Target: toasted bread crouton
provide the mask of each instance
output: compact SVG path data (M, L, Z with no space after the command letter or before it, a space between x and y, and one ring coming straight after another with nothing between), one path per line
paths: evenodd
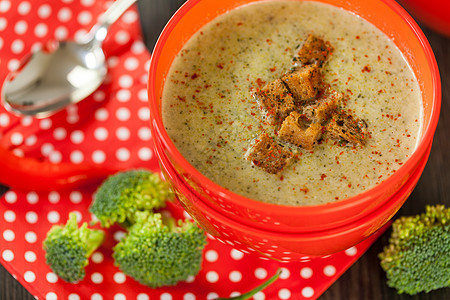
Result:
M304 106L302 112L309 119L313 121L311 122L322 124L326 123L337 110L342 100L342 94L334 93L330 93L324 95L312 104L310 105Z
M326 129L330 137L342 141L351 143L356 145L357 144L364 145L368 136L368 126L365 121L352 116L351 114L347 114L344 112L340 112L334 115L333 115L329 123L327 124Z
M305 116L295 111L294 111L284 120L278 133L279 138L284 141L303 148L308 150L312 150L316 141L321 137L322 129L322 125L318 123L308 123L309 120L305 120Z
M308 64L316 64L321 67L330 54L334 51L334 47L330 43L311 34L310 33L301 46L298 48L296 56L294 57L294 61L303 65Z
M293 153L287 150L282 146L277 143L274 139L266 134L261 134L255 141L254 145L252 147L248 152L247 159L251 161L254 165L260 167L269 173L274 174L280 173L289 163L293 157Z
M285 85L280 79L278 79L269 83L254 95L260 107L267 116L269 120L276 121L280 119L283 119L290 114L289 113L295 109L294 99Z
M282 81L286 84L288 88L291 92L296 102L302 104L315 98L320 90L322 83L322 77L319 69L317 65L305 65L287 74L282 77Z

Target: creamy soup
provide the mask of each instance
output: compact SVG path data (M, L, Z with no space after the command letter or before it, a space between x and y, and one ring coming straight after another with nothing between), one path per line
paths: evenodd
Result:
M415 149L422 122L422 103L420 89L413 73L394 43L370 23L355 15L329 5L315 2L265 1L244 6L219 16L196 33L186 44L174 60L164 87L162 106L163 122L169 135L183 156L202 173L216 183L236 193L265 202L286 205L313 205L327 203L353 196L380 183L397 170L408 158ZM246 159L246 154L252 142L264 129L258 116L257 104L252 94L262 83L274 80L291 68L295 48L311 33L329 41L335 49L322 69L323 79L334 89L345 93L347 99L344 107L367 123L370 136L364 146L337 145L333 141L325 139L316 145L313 150L296 149L296 160L279 174L269 174Z

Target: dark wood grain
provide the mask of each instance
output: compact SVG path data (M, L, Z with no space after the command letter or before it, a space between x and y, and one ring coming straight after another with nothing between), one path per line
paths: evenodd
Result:
M422 212L426 204L437 204L441 203L450 206L450 76L450 39L423 27L424 32L432 47L439 65L442 85L442 101L441 116L435 136L432 149L428 163L417 186L406 203L395 216L416 214ZM450 299L450 289L443 289L427 293L422 293L415 296L398 295L396 291L387 286L384 272L380 267L377 255L387 243L390 232L390 229L374 243L372 247L319 298L323 300L350 299L371 299L404 300L408 299L421 300L435 300ZM138 3L141 16L143 33L148 47L151 51L162 29L171 16L185 0L143 0ZM24 300L35 299L0 265L0 300L13 300L17 299ZM0 193L5 190L0 189Z

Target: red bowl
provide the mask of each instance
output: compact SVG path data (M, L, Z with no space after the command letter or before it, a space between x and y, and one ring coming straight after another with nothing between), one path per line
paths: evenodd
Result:
M257 0L216 1L212 0L192 0L186 2L171 19L163 31L154 49L150 64L148 89L151 115L151 128L158 155L167 159L160 164L173 168L188 191L196 196L195 204L211 208L224 216L230 221L264 231L291 233L331 230L379 213L391 199L398 199L399 203L403 203L402 197L393 197L398 191L404 188L408 189L405 195L410 193L415 184L411 184L410 177L417 172L426 160L438 120L441 100L441 89L438 68L431 48L423 33L408 13L394 1L324 0L320 1L345 9L362 17L376 26L395 42L412 68L419 82L424 101L424 120L422 133L416 150L397 172L375 187L353 197L323 205L298 207L267 204L231 192L209 180L190 164L179 152L165 131L161 116L161 97L165 79L174 58L188 39L199 29L218 15L237 7ZM383 225L374 220L372 232Z
M378 209L360 219L348 223L342 226L320 231L300 232L276 232L253 227L229 218L205 203L198 196L179 176L177 171L173 168L162 150L158 145L155 152L159 159L164 177L171 185L179 201L185 210L210 234L218 240L235 248L245 253L250 252L273 259L283 261L297 261L313 259L345 250L361 242L374 233L391 219L404 203L417 183L426 164L431 148L430 144L425 156L420 162L417 168L404 185Z

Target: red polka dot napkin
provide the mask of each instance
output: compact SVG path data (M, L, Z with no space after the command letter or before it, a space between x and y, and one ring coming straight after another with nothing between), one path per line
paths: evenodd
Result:
M243 293L260 284L279 268L283 268L281 278L268 288L256 295L253 299L314 299L321 294L354 262L358 259L377 237L377 234L356 246L331 256L312 259L305 257L301 261L293 263L280 263L237 251L210 236L205 250L202 271L197 275L173 287L154 289L141 285L115 267L111 255L111 248L123 234L120 228L111 228L103 245L93 255L87 268L85 279L76 285L67 283L58 278L46 264L42 244L47 232L52 225L65 222L70 211L77 212L80 221L91 221L91 216L88 211L96 185L91 184L72 189L39 192L12 189L0 198L0 263L26 288L38 299L163 299L213 299L219 296L226 297ZM0 106L0 146L20 156L56 163L86 164L98 167L122 169L145 167L159 172L157 159L153 156L146 86L149 55L141 38L137 11L135 7L124 14L120 20L112 26L104 46L107 58L109 73L107 80L96 92L78 104L73 105L49 118L38 120L28 117L17 117ZM83 36L112 2L89 0L0 0L0 81L2 84L8 72L17 68L22 58L31 51L54 39L77 39ZM169 212L179 217L189 217L174 205Z

